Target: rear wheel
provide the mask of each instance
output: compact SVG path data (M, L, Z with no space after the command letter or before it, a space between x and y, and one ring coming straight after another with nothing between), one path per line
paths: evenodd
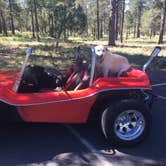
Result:
M151 125L152 118L151 117L151 113L147 106L143 103L136 100L129 99L127 100L123 100L112 105L106 109L103 113L101 118L101 122L102 130L106 138L111 142L119 145L130 146L138 143L142 141L147 135L150 129Z

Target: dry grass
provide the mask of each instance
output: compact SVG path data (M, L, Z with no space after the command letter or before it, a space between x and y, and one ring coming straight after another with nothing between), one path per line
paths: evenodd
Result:
M61 70L66 70L67 66L71 64L73 60L78 54L74 48L75 47L81 44L82 48L82 54L86 56L86 59L89 59L91 53L90 48L95 45L104 44L102 45L107 45L107 39L101 41L83 40L80 38L70 38L69 42L61 42L59 50L55 50L55 39L46 37L42 38L40 42L35 41L35 40L30 38L29 33L19 34L15 36L4 37L0 36L0 70L13 69L20 68L23 61L25 55L25 51L27 47L33 47L33 54L30 59L29 63L33 63L45 66L50 66L54 65L57 68ZM129 39L122 44L117 42L117 47L108 47L111 51L126 56L129 60L132 65L137 66L142 66L146 61L151 52L156 45L157 38L150 39L146 38L139 39ZM166 44L161 45L162 50L158 56L166 56Z

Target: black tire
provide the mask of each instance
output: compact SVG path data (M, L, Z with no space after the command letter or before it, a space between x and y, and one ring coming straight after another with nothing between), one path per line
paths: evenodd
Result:
M115 145L126 146L131 146L141 142L148 134L150 130L152 122L152 119L151 112L147 106L143 103L136 100L130 99L126 99L115 103L103 111L101 118L101 124L102 130L107 140L111 143ZM126 114L128 114L130 118L126 118L127 120L129 119L131 120L126 122L124 119L119 119L117 118L123 117L125 117ZM123 137L124 132L129 133L128 137ZM126 125L127 123L128 127L122 127ZM140 127L140 128L137 126L143 126L142 128ZM117 120L123 120L122 122ZM138 124L137 123L139 124L134 126L134 124ZM130 131L134 131L133 133ZM133 134L135 131L135 135ZM120 123L119 124L119 125L116 124ZM136 116L139 115L138 117Z

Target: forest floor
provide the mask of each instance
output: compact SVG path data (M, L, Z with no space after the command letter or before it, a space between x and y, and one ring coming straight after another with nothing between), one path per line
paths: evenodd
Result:
M102 44L107 46L108 40L104 38L102 41L98 41L87 39L75 38L71 38L65 42L60 42L60 46L58 50L55 49L55 39L48 37L42 37L39 43L31 38L29 33L25 33L23 34L18 34L15 36L10 36L6 37L0 36L0 70L13 69L20 68L23 61L25 55L25 51L27 47L32 47L33 53L30 59L29 63L37 64L44 66L53 66L62 71L66 70L67 66L71 64L78 54L85 55L85 59L89 60L91 56L91 48L96 45ZM147 60L154 47L156 46L156 38L151 39L143 37L139 39L135 39L131 38L127 40L125 40L123 44L117 42L117 47L108 47L109 51L114 52L127 57L132 66L142 66ZM164 60L164 66L166 61L166 44L161 45L162 50L159 54L159 59ZM78 53L76 47L81 45L81 51ZM159 65L160 65L160 67L163 67L163 63ZM156 63L153 66L155 67Z

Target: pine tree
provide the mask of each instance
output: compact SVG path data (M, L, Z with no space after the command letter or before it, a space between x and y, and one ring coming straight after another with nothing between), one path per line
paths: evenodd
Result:
M161 22L162 20L161 24L160 33L159 37L158 44L162 44L163 42L163 38L165 25L166 13L166 0L164 0L163 3L163 14L162 18Z
M13 11L13 7L14 1L12 0L8 0L9 5L9 9L10 21L12 34L15 35L15 29L14 22Z
M115 42L116 36L115 31L116 33L115 26L115 14L117 9L116 8L116 0L110 0L110 9L109 24L109 38L108 45L111 46L115 46Z
M8 36L7 27L5 14L6 14L5 8L6 9L8 8L6 6L8 5L4 2L6 1L0 0L0 17L1 21L2 33L6 36Z

